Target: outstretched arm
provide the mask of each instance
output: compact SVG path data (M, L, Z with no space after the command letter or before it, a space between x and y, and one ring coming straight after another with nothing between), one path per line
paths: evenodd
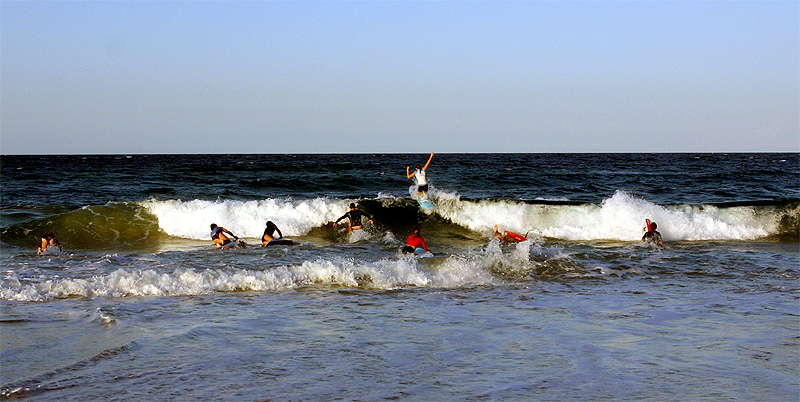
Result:
M410 168L408 165L406 169L407 173L407 178L411 178L415 176L415 172L410 172Z
M423 170L427 170L429 166L434 155L434 154L432 151L428 160L425 165L424 164Z
M425 243L424 239L421 239L421 244L420 244L424 250L430 252L430 251L427 247Z

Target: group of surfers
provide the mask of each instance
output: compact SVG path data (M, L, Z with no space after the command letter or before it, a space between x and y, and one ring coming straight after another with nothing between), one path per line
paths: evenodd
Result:
M245 247L245 242L240 240L229 230L212 223L210 226L211 230L211 238L218 249L236 246ZM415 179L417 185L416 190L419 195L425 195L428 191L427 171L435 153L431 153L427 161L423 166L417 165L412 173L410 166L406 166L406 177ZM366 217L371 225L374 221L371 215L356 208L355 204L351 202L349 211L333 223L333 227L346 218L349 220L348 232L363 229L361 218ZM420 228L416 227L408 238L401 252L408 253L419 253L418 249L430 253L420 232ZM641 241L654 244L663 247L663 241L660 233L656 231L657 225L648 219ZM271 221L267 221L265 230L261 238L261 247L267 246L272 240L284 239L280 229ZM42 236L38 250L39 254L54 249L60 251L62 247L51 230ZM504 242L520 242L528 240L526 237L510 231L498 231L498 225L494 225L494 233L498 239ZM274 237L277 231L278 237Z
M211 237L217 248L219 249L237 246L244 247L247 245L230 231L215 224L211 224ZM334 228L341 220L348 219L348 232L351 232L363 229L362 217L366 217L371 225L374 223L373 216L356 208L355 202L349 205L350 210L332 224ZM401 251L405 253L415 253L419 254L418 247L427 253L431 253L421 235L421 230L417 226L409 237L405 245ZM283 238L281 231L272 221L267 221L265 230L261 239L261 247L267 246L271 241ZM277 239L275 236L276 231L278 235Z

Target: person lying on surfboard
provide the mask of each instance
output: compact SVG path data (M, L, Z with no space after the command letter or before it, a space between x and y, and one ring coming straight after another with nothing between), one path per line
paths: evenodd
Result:
M641 240L643 242L650 243L654 244L658 246L662 246L664 245L662 237L660 233L656 230L657 226L656 222L652 222L648 219L646 220L647 226L646 225L647 232L643 236Z
M48 248L60 251L63 251L60 243L57 239L52 231L49 231L43 235L42 235L40 244L38 248L38 252L40 253L47 252Z
M507 231L500 232L498 229L498 225L494 225L494 233L500 241L505 242L521 242L529 240L523 236L513 232Z
M416 165L414 172L410 172L410 166L407 166L407 178L415 178L417 183L417 192L427 194L428 189L428 185L426 175L426 171L428 168L434 155L433 151L429 158L424 166Z
M404 253L415 253L416 248L421 248L430 253L430 250L426 246L425 242L423 238L420 234L420 228L416 227L413 233L408 238L406 244L401 251Z
M222 227L218 227L217 225L212 223L210 226L211 230L211 237L216 245L217 249L220 249L232 242L230 238L226 236L226 233L231 235L235 241L239 239L233 233L226 229Z
M340 221L348 217L349 221L348 231L352 231L362 229L361 217L366 216L371 224L374 224L372 216L362 211L356 209L355 203L351 203L349 207L351 209L347 213L338 219L332 224L334 228Z
M279 228L271 221L266 221L266 227L262 236L262 242L261 247L265 247L269 242L275 239L274 234L277 231L279 238L284 238Z

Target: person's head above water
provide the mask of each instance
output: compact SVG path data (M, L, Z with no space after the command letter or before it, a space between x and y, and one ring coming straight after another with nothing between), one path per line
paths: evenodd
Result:
M354 203L351 203L349 207L351 208L349 209L355 209L356 207Z
M657 226L656 222L651 222L651 230L655 230L657 227Z
M210 225L210 227L212 230L218 227L217 226L217 225L213 223Z
M421 166L422 165L416 165L415 168L416 170L420 170L422 169Z
M419 235L420 233L420 229L419 227L415 227L413 231L413 233Z

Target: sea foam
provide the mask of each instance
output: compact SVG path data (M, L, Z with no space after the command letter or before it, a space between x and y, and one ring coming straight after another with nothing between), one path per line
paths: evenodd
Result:
M240 237L261 238L267 220L272 220L279 228L284 236L295 236L307 234L312 228L321 226L337 219L345 213L350 200L337 200L322 198L315 198L301 201L270 199L255 201L222 200L218 201L195 200L189 201L172 200L164 201L148 201L140 203L148 212L156 217L160 228L169 235L188 239L207 240L209 236L211 222L224 227Z

